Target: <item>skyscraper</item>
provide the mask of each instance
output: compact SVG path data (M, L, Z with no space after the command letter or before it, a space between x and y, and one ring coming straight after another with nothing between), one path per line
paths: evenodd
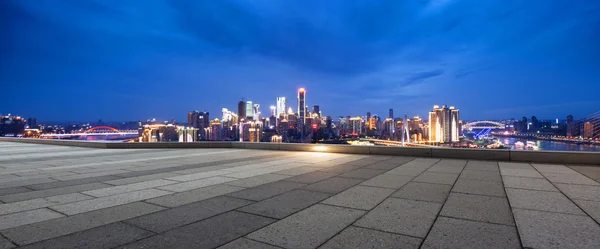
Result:
M277 117L278 115L276 111L276 109L277 111L276 106L270 106L270 116L273 117Z
M568 115L567 117L566 124L566 135L567 137L571 137L575 136L575 127L574 120L572 115Z
M394 109L389 109L389 117L387 118L394 119L393 110Z
M242 100L238 102L238 115L240 119L246 119L246 109L245 102Z
M255 104L254 103L253 108L252 114L255 121L257 121L261 119L260 114L260 109L259 111L260 106L259 104Z
M253 108L252 101L247 101L246 104L246 108L245 108L246 110L245 117L252 117L253 115Z
M287 102L286 97L277 97L276 114L275 116L279 116L281 113L285 113L287 108Z
M459 141L459 121L459 110L452 106L449 108L445 105L442 107L435 105L433 109L429 114L429 142L435 142L446 143Z
M320 109L319 105L313 105L312 112L312 114L317 114L320 118Z
M298 90L298 113L299 115L298 126L302 132L304 129L305 122L306 116L306 91L303 87Z

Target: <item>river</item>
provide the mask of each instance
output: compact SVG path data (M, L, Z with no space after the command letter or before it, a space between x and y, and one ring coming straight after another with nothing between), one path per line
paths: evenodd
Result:
M600 152L600 146L598 145L583 144L579 144L560 142L555 141L539 140L518 138L500 137L496 137L499 141L508 146L510 145L511 149L515 149L514 144L518 141L522 141L525 145L527 141L531 141L535 142L537 147L541 150L546 151L583 151Z

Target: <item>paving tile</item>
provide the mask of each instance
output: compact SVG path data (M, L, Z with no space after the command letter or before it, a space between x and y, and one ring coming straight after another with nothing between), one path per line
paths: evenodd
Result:
M75 180L59 181L30 185L26 186L34 190L40 190L56 188L64 187L68 186L79 185L98 182L107 181L118 179L122 178L117 176L111 175L104 175L106 176L91 177L87 178L73 179Z
M24 186L33 184L44 183L53 182L57 181L49 178L38 178L36 179L17 180L5 182L0 183L0 189L3 188L8 188Z
M369 210L375 207L395 191L393 189L389 189L365 186L358 185L348 189L323 201L322 203L331 205L347 207L356 209Z
M172 194L151 199L144 201L146 202L166 207L175 207L204 200L215 197L238 191L245 189L243 188L234 186L224 185L221 184L189 191Z
M239 209L241 211L260 215L280 219L297 212L321 201L331 196L331 194L320 192L297 189L272 198L267 199L257 203L249 205Z
M289 181L308 184L314 183L339 175L339 173L331 173L323 172L317 171L319 172L312 172L284 179L286 180L284 181Z
M0 215L30 210L52 206L67 203L84 200L90 199L94 198L89 196L77 193L69 194L29 200L25 201L9 203L0 205Z
M579 173L568 167L564 165L560 165L540 164L532 164L533 167L536 168L539 172L546 173L568 174L579 174Z
M15 202L33 199L46 197L66 194L80 192L112 186L107 184L101 183L90 183L88 184L76 185L57 188L52 189L40 190L22 193L0 196L0 200L6 202L6 203Z
M369 179L374 177L386 171L383 170L369 169L357 169L340 175L340 177L352 178L363 179Z
M19 186L21 187L0 188L0 196L8 195L13 194L28 192L32 191L32 190L25 187Z
M65 216L61 214L48 209L38 209L34 210L26 211L18 213L14 213L0 216L0 230L16 227L48 220L64 217Z
M9 249L14 248L17 246L0 235L0 249Z
M422 248L479 248L500 249L521 248L519 238L515 227L467 220L439 217L424 242Z
M363 215L364 211L331 206L326 205L316 204L311 207L261 229L246 236L251 239L286 248L315 248L335 235Z
M214 176L216 177L212 177L196 180L175 184L159 187L156 188L158 189L175 192L182 192L200 188L219 184L233 181L238 180L235 178L217 176Z
M147 231L130 225L119 222L94 228L80 232L28 245L20 248L25 249L49 249L53 248L60 249L85 249L108 248L112 248L144 238L153 235L153 233Z
M471 179L489 181L494 181L501 182L502 180L501 175L496 171L488 171L474 170L470 170L464 169L460 175L460 178Z
M497 197L456 193L451 193L448 198L440 214L444 216L478 221L509 225L514 225L512 213L508 201L505 197Z
M280 181L262 185L255 187L246 189L228 194L228 196L250 200L259 201L290 191L307 185L305 184L290 182Z
M362 167L364 166L354 165L349 165L343 164L345 165L341 165L325 168L318 170L321 172L340 173L346 173Z
M442 205L437 203L419 201L403 199L389 198L374 209L369 212L353 225L388 232L402 234L421 238L425 238L439 211Z
M530 210L513 209L515 218L522 243L525 248L576 248L581 249L590 248L600 248L600 226L587 216L583 216Z
M13 241L21 245L28 244L69 234L100 226L135 217L162 210L164 208L149 204L138 202L100 210L72 216L60 218L32 224L20 227L4 230L1 233Z
M384 249L387 248L391 249L400 248L418 248L422 240L420 239L412 237L378 231L357 227L350 226L334 237L322 246L318 248L323 249L336 249L359 248L380 248Z
M424 182L429 183L446 184L451 185L455 182L459 175L459 174L444 173L430 172L424 172L412 180L415 182Z
M406 184L413 178L412 176L408 176L392 175L383 174L372 178L366 181L361 183L360 185L377 187L394 189L398 189L405 185Z
M492 171L499 172L498 162L494 161L468 161L464 169L465 170L473 170L488 171Z
M467 179L462 178L457 180L451 192L458 192L463 193L484 195L504 197L505 196L504 189L502 182L498 182L477 180Z
M585 215L575 204L560 192L554 192L530 190L518 189L513 189L507 188L506 192L510 201L512 208L529 209L543 211L564 213L581 215Z
M131 243L118 248L167 248L171 249L180 248L214 248L223 245L241 237L248 233L265 226L276 220L245 213L232 211L202 221L171 230L165 233Z
M414 160L414 158L407 158L407 159L396 161L386 161L380 162L364 167L366 169L373 169L386 170L390 170L395 168L401 165L410 161Z
M498 162L499 168L502 169L520 169L531 170L535 169L529 164L527 163L523 163L505 162Z
M412 176L417 176L424 172L427 168L429 166L423 167L417 167L411 166L403 165L386 172L386 173L383 174L397 175Z
M506 169L502 168L500 169L501 175L506 176L526 177L537 178L542 178L544 177L540 174L534 169Z
M408 199L414 200L427 201L433 202L444 203L450 191L451 187L450 185L440 184L423 183L417 182L410 182L393 194L392 193L392 197Z
M168 172L164 173L161 173L145 175L133 177L123 178L118 179L114 180L105 181L103 182L109 184L114 185L125 185L130 184L147 181L177 176L179 174Z
M264 174L266 175L261 175L233 181L227 182L225 184L229 185L242 187L247 188L253 187L261 185L268 183L286 179L290 177L291 176L286 175L270 174Z
M428 172L447 173L460 174L463 169L463 167L453 166L448 166L437 164L427 169Z
M600 183L597 182L583 175L579 174L567 174L547 173L543 173L544 176L550 181L554 183L574 184L589 185L593 185L600 186Z
M347 178L337 177L332 177L316 183L314 183L302 188L303 189L316 191L335 194L343 191L362 182L362 179Z
M63 176L53 177L53 178L61 181L65 181L79 179L96 177L101 176L112 175L130 172L125 170L116 169L114 170L106 170L108 171L90 173L73 175Z
M138 217L125 221L125 222L157 233L161 233L174 228L179 227L199 221L219 214L224 213L243 206L254 203L250 201L222 196L202 201L196 202L178 207Z
M147 189L157 187L178 183L179 182L167 180L160 179L154 180L136 183L105 188L88 191L83 192L84 194L96 197L103 197L120 194L130 192Z
M594 201L600 201L600 186L581 185L561 184L556 184L557 187L567 196L572 199L576 199Z
M241 238L236 240L217 248L220 249L280 249L280 247L273 246L263 243L244 238Z
M504 176L503 179L504 185L506 188L527 189L535 190L552 191L558 191L548 180L539 178L516 177L508 176Z
M300 167L298 167L290 169L274 172L274 174L279 174L283 175L294 176L303 174L315 171L322 169L318 167L302 166Z
M125 204L139 201L153 198L166 195L171 194L171 192L161 190L151 189L143 190L132 192L116 195L93 199L69 203L60 205L52 206L51 209L68 215L72 215L91 211Z
M596 220L596 222L600 223L600 202L594 201L592 201L578 200L577 199L573 201L591 217Z
M180 181L186 182L195 180L207 178L217 176L228 174L232 174L231 173L230 171L220 170L216 170L214 171L202 172L194 174L189 174L178 176L166 178L167 180Z

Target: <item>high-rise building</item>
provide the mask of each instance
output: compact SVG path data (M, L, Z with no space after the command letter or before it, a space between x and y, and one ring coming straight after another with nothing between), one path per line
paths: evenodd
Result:
M208 139L206 136L205 132L201 132L206 128L209 128L210 126L209 112L199 112L198 115L198 126L194 128L198 128L200 132L197 133L200 135L199 140L204 140Z
M312 112L312 114L317 114L320 118L320 109L319 105L313 105Z
M429 142L435 142L446 143L459 141L459 134L460 129L459 118L459 110L452 106L449 108L445 105L442 107L435 105L433 109L429 114Z
M37 125L36 118L28 118L27 121L27 127L30 129L36 129L37 127Z
M210 127L205 128L205 136L207 140L215 141L223 139L222 138L222 129L223 131L222 123L218 120L220 119L215 119L210 122Z
M367 112L366 118L368 121L371 117L371 112Z
M278 116L276 106L270 106L270 117L276 117Z
M304 130L306 115L306 91L303 87L298 90L298 111L299 117L298 122L298 126L302 132Z
M349 133L353 136L360 136L362 133L362 118L360 117L353 117L349 119Z
M246 117L253 117L253 106L252 101L247 101L246 104Z
M244 101L242 100L238 102L238 117L241 119L246 119L247 114L246 113L246 105Z
M368 123L367 126L368 130L376 130L377 128L377 117L373 116L367 119Z
M191 127L197 128L199 127L198 123L199 119L199 113L197 110L195 111L188 112L188 126Z
M537 118L534 116L532 116L531 121L531 125L530 125L528 130L530 131L528 132L534 132L534 133L538 131L539 126L539 122Z
M394 119L393 110L394 109L389 109L389 114L388 118L392 119L393 120Z
M260 113L260 109L259 111L260 105L258 104L254 104L253 107L253 112L252 112L254 120L257 121L257 120L261 120Z
M572 115L568 115L567 117L566 124L566 135L567 137L571 137L575 136L576 131L575 130L575 125L574 120Z
M276 114L275 116L279 116L281 113L285 113L287 108L287 102L286 97L277 97Z
M590 139L594 138L595 134L594 135L595 125L594 123L590 121L586 121L583 125L582 136L585 138Z

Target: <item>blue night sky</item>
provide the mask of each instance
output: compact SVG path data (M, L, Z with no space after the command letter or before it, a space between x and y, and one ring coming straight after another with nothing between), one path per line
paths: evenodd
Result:
M0 4L0 81L1 85L0 112L18 114L43 121L144 120L149 118L185 120L187 111L197 109L211 111L211 118L220 117L221 107L237 110L237 103L242 97L260 104L265 114L278 96L286 96L296 109L296 88L307 87L307 105L319 104L325 115L364 115L367 111L385 116L391 107L399 117L402 113L425 116L435 103L453 105L460 109L462 119L498 119L536 115L540 118L562 118L571 113L578 119L600 109L600 1L546 0L366 0L362 1L340 0L146 0L142 1L104 0L3 0Z

